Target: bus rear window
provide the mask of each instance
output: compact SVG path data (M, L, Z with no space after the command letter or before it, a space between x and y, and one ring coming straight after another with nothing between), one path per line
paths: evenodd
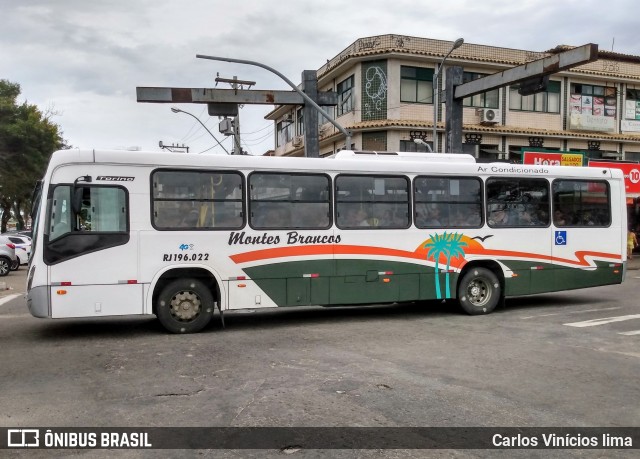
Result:
M553 223L559 227L608 227L611 222L610 199L610 191L608 183L604 181L574 180L558 179L553 182Z

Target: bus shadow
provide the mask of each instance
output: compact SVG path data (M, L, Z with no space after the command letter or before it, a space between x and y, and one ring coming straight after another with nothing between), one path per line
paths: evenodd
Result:
M598 305L604 303L608 304L610 301L605 298L596 298L582 294L577 295L574 293L570 295L564 294L538 294L529 296L515 297L506 299L504 307L499 308L499 312L507 312L515 310L521 310L532 309L543 310L546 308L554 308L567 306L590 305Z
M133 317L119 318L115 317L103 318L81 319L62 319L47 323L38 332L40 338L50 340L71 339L104 338L110 338L117 339L146 336L163 332L164 328L159 323L154 316L146 317Z
M291 307L232 310L224 312L225 328L217 311L212 321L201 333L217 333L224 331L263 330L294 327L304 325L317 325L331 322L348 324L360 322L391 321L401 321L427 317L431 319L451 318L451 320L467 319L466 314L462 313L456 300L444 301L435 300L408 303L373 305L321 307ZM41 338L47 340L100 338L117 339L146 337L156 335L170 335L154 316L148 317L116 317L84 319L65 319L48 323L37 331ZM584 295L547 294L508 298L503 306L499 306L493 314L509 314L510 312L532 310L542 311L560 307L607 303L605 298L596 298Z
M233 330L284 328L302 325L314 325L332 322L337 323L351 323L381 320L408 320L418 317L428 316L433 318L459 315L458 303L452 302L431 301L427 302L421 302L375 305L316 307L301 307L228 311L224 313L224 321L227 329ZM218 315L214 319L214 325L207 327L207 331L215 332L222 328Z
M418 316L440 317L459 314L457 304L453 302L430 301L426 302L359 306L274 308L233 310L224 312L224 320L226 328L223 328L219 313L215 314L211 323L200 333L218 333L224 330L241 330L287 328L302 325L309 325L336 322L348 323L381 320L406 320ZM100 338L116 339L146 337L161 334L170 335L154 316L148 317L119 317L68 319L62 319L46 323L36 332L41 339L47 340Z

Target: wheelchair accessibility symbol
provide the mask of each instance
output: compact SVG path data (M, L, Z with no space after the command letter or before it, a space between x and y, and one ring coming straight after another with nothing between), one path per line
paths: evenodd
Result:
M555 231L555 245L566 245L567 241L567 236L566 231Z

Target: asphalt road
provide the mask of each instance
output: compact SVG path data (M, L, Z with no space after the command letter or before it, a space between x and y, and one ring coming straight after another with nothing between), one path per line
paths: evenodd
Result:
M435 303L357 308L314 308L225 313L226 330L217 319L200 335L168 335L153 318L47 320L30 317L19 287L0 298L0 345L2 372L0 376L0 426L171 426L381 426L520 426L609 427L640 426L640 309L636 296L640 290L640 271L631 271L622 285L512 299L491 315L474 317L459 314L452 304ZM301 457L610 457L611 451L562 450L552 451L407 450L317 451L266 451L267 456L280 457L286 453ZM200 451L208 457L265 457L265 451ZM125 457L154 457L150 452L119 451ZM26 268L9 275L23 287ZM171 457L191 457L195 452L172 451ZM32 451L30 457L48 457L52 452ZM615 457L636 457L628 451L615 453ZM82 452L66 451L63 455L80 456Z

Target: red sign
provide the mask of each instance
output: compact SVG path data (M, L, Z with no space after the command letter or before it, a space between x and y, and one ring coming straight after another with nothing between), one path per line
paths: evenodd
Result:
M523 164L559 166L583 166L583 162L584 155L581 153L557 152L525 151L523 153Z
M601 161L595 161L589 160L589 167L598 167L622 169L624 176L625 188L626 194L640 194L640 164L636 163L624 163Z

